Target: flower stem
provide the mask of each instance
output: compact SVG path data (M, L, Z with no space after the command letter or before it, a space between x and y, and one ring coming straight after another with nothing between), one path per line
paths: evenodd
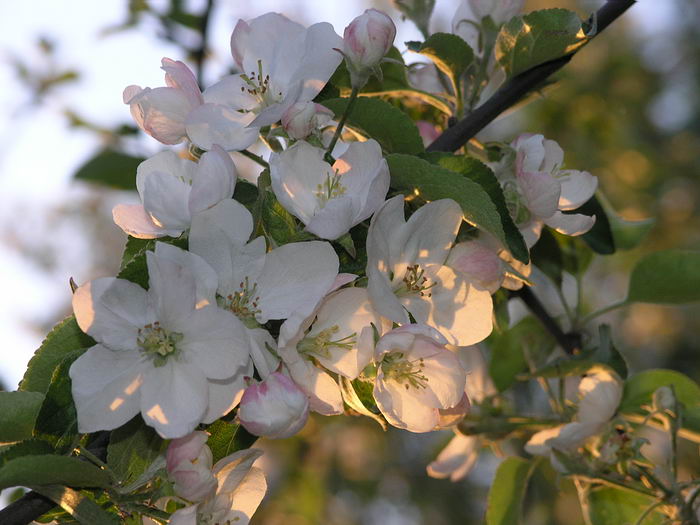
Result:
M353 109L359 94L359 89L353 86L350 96L349 101L344 112L339 121L334 134L327 148L326 157L332 157L332 152L341 135L344 126L349 116Z
M269 165L267 161L265 161L262 157L251 152L247 150L242 150L237 152L255 162L264 168L269 170Z
M600 316L611 311L627 305L628 303L626 299L607 306L591 313L584 317L581 323L582 326L585 325L595 318Z

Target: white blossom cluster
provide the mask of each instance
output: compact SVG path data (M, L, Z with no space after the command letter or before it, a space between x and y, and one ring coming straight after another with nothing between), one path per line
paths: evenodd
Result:
M354 381L370 383L376 407L390 424L416 433L454 426L469 409L469 347L485 339L492 331L492 294L501 287L518 288L508 268L527 274L499 243L483 234L477 241L455 242L464 217L460 206L450 198L426 203L406 219L404 195L387 198L391 177L379 143L373 140L343 144L344 153L331 162L320 129L330 124L333 114L313 101L345 57L354 87L367 81L393 43L395 28L389 16L371 9L350 23L342 39L327 22L304 27L274 12L237 24L231 38L231 53L238 72L202 91L185 63L164 58L165 88L126 87L123 97L139 127L167 146L186 143L190 150L161 152L139 165L136 182L141 204L116 206L113 221L133 238L186 238L188 251L159 240L146 255L149 289L120 278L99 278L77 288L72 300L79 327L97 341L69 370L80 432L116 429L138 414L164 438L171 440L167 467L178 495L192 504L174 514L170 523L247 522L265 493L265 479L253 463L259 453L247 449L213 464L200 424L210 424L238 407L238 421L252 434L274 438L290 437L304 426L310 410L325 415L343 414L347 407L368 410L351 390ZM520 230L536 237L544 223L568 234L582 233L593 224L590 217L561 214L587 200L595 189L595 178L585 173L560 170L562 153L556 144L538 135L519 137L496 170ZM280 128L284 149L270 153L269 173L273 195L316 239L277 245L259 235L250 210L232 198L238 174L230 153L248 148L270 127ZM340 273L338 256L331 243L369 219L366 275Z

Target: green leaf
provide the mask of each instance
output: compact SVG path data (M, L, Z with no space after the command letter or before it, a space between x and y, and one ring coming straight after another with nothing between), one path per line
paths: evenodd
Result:
M107 464L125 485L130 484L142 475L158 456L164 452L167 446L166 442L150 427L146 425L139 414L125 424L111 432L107 453Z
M627 379L622 400L619 408L620 412L640 412L641 405L651 405L653 393L662 386L672 386L677 399L689 408L700 407L700 386L687 376L677 371L665 369L651 369L636 374Z
M295 239L297 232L297 226L295 218L282 206L271 191L265 191L263 201L261 205L261 219L266 236L272 239L278 245L282 245L291 242Z
M45 454L41 455L25 455L6 462L0 469L0 490L15 486L25 486L57 484L79 487L106 487L110 484L107 472L87 462L74 457Z
M592 525L620 525L625 524L654 525L666 522L664 515L658 512L654 511L641 522L637 522L644 511L656 501L652 498L629 491L625 491L603 486L599 486L591 489L588 494L588 506L587 511Z
M258 198L258 188L253 184L244 180L239 179L236 184L233 196L233 199L247 207L252 206Z
M32 487L32 489L53 501L80 523L84 525L117 525L122 522L117 516L106 511L95 502L79 492L73 490L69 488L58 485L44 485L46 486Z
M654 218L632 221L624 219L608 209L607 214L616 248L622 250L630 250L635 248L642 243L656 223Z
M631 274L627 301L632 302L644 302L662 304L677 304L700 301L700 252L676 250L669 250L656 252L646 256L637 263Z
M514 76L533 67L574 52L589 40L583 29L581 20L574 12L563 9L547 9L532 12L520 17L514 17L502 27L497 37L495 48L495 55L498 62L505 70L509 77Z
M212 452L214 463L235 452L248 448L253 445L258 438L245 430L241 425L224 421L225 420L218 420L209 426L207 430L210 434L207 444Z
M595 361L589 357L581 358L562 358L554 360L552 363L538 369L534 372L523 376L523 379L539 377L548 378L554 378L572 376L578 376L598 370L612 371L611 367L605 364Z
M395 154L386 156L391 174L391 186L407 195L417 195L421 198L430 201L445 198L451 198L460 204L467 222L492 234L504 244L508 245L498 210L486 191L478 184L463 175L432 164L422 159L410 155Z
M623 379L627 377L628 371L628 367L625 359L613 343L611 330L609 325L602 323L599 327L599 345L593 355L593 359L597 361L608 365Z
M424 151L423 143L417 128L409 116L399 109L380 99L364 97L359 97L356 102L353 110L348 118L346 126L352 127L364 135L377 140L385 152L392 153L418 154ZM342 115L349 101L347 98L325 100L322 104L330 109L338 116Z
M528 249L520 232L510 216L500 184L490 168L475 158L464 156L443 156L436 162L442 167L461 174L480 185L488 195L498 211L507 246L512 255L518 260L524 263L528 263L530 259Z
M596 221L591 230L581 236L594 252L604 255L609 255L615 253L616 249L615 243L609 222L605 211L595 195L591 199L575 210L563 213L569 213L573 214L578 213L591 216L596 215Z
M34 436L46 440L60 450L69 449L74 436L78 435L77 422L77 415L71 391L71 381L69 375L69 370L74 361L84 353L86 349L79 349L69 353L54 371L49 388L36 420L34 431Z
M431 34L426 41L421 44L408 46L410 50L425 56L433 61L437 68L450 78L456 88L459 86L459 80L461 76L474 61L474 53L471 47L463 39L456 35L448 33L438 33Z
M79 180L104 185L112 188L126 190L135 190L136 170L139 164L145 160L144 158L131 156L111 149L107 149L100 152L79 168L73 177Z
M559 244L551 231L546 228L542 230L540 238L531 249L530 253L533 264L538 268L553 281L555 285L561 287L563 276L563 255Z
M31 437L38 412L44 399L44 395L40 392L20 391L13 392L0 392L0 442L11 442L23 440Z
M47 393L55 369L68 354L74 350L92 346L96 343L91 337L83 333L78 326L74 316L70 316L56 325L46 337L30 361L26 372L19 386L19 390Z
M46 441L34 439L28 439L8 446L0 452L0 468L7 462L19 457L31 455L41 455L52 454L55 452L53 447L48 443Z
M531 461L518 457L508 457L499 465L488 496L485 525L515 525L520 523L523 515L522 506L530 476L537 465L537 461Z
M394 0L394 6L402 13L403 17L410 19L425 36L429 33L429 23L436 1L437 0Z

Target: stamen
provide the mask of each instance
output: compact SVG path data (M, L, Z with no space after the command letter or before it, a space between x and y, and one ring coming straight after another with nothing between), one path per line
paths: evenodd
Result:
M412 294L416 293L423 297L431 297L432 293L427 291L438 284L435 282L428 284L429 282L428 278L424 276L425 272L417 263L411 266L406 266L407 270L402 280L404 282L396 292L398 295L407 294Z
M299 352L308 356L313 354L330 359L330 351L333 347L348 350L352 350L356 345L356 332L345 337L335 340L331 339L340 329L338 325L335 325L322 331L314 337L306 337L296 345Z
M341 183L341 176L336 169L333 174L327 173L326 178L323 183L317 185L316 189L314 192L320 204L321 208L325 207L326 203L330 200L345 194L346 188Z
M158 321L148 324L138 330L137 343L143 353L152 358L155 366L159 367L165 364L169 356L176 355L179 351L177 344L181 342L183 338L183 334L176 332L168 332L161 327Z
M426 388L429 381L428 377L423 374L423 370L425 366L423 357L413 361L406 360L403 352L389 352L384 357L381 364L382 371L387 379L395 381L403 385L406 390L413 388Z
M247 275L239 285L239 290L223 298L219 302L221 307L229 310L245 322L255 322L255 316L261 312L258 306L260 298L257 294L257 283L250 284L249 279Z

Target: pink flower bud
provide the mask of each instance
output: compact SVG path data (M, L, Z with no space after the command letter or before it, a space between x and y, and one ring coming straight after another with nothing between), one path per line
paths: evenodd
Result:
M209 436L204 432L196 431L184 437L172 440L169 445L166 455L166 467L170 478L174 483L175 494L192 502L202 501L213 491L217 488L217 482L212 472L213 457L210 448L205 444Z
M381 60L391 48L396 34L396 28L390 17L383 12L375 9L369 9L356 18L345 28L343 43L343 53L347 61L353 87L360 87L365 84L373 69L377 68Z
M477 240L468 240L454 246L447 261L448 265L463 275L472 283L493 293L498 290L504 278L504 270L503 263L496 251L486 244Z
M290 137L294 139L300 140L305 138L317 129L327 124L334 116L333 112L321 105L311 102L297 102L286 111L281 118L282 125Z
M272 438L287 438L297 433L304 425L308 417L309 406L307 397L291 379L279 372L274 372L260 383L252 384L246 389L241 400L238 417L242 425L252 434Z

